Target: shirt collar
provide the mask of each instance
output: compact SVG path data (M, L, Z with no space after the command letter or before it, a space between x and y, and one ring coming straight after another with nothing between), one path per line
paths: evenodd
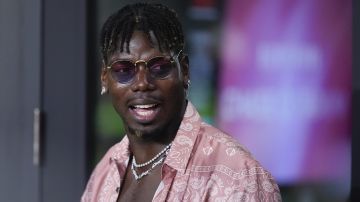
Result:
M201 123L202 121L200 116L191 102L188 102L186 110L182 121L180 125L179 129L173 142L169 153L164 163L182 173L184 173L188 164L189 160L194 148L193 148L200 129Z
M130 155L129 146L129 140L127 136L128 135L125 135L122 140L113 147L112 153L110 157L110 162L116 161L119 162L123 162L127 161Z

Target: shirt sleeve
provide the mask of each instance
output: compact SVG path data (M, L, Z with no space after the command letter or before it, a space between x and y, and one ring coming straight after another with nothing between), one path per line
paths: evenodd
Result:
M257 201L280 202L282 201L279 188L272 175L260 167L256 167L249 170L249 175L244 178L232 183L236 186L229 188L228 193L230 192L226 201L239 201L244 202ZM262 172L256 172L260 170Z

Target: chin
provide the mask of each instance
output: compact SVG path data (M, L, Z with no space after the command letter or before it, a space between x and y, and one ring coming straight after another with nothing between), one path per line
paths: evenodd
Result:
M128 128L130 133L135 135L144 139L149 139L149 140L153 139L157 139L160 134L163 134L164 130L164 127L157 127L149 125L145 126L129 126Z

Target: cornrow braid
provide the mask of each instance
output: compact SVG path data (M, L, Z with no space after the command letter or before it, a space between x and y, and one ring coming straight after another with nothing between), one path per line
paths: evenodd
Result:
M101 53L103 59L107 64L107 57L118 49L122 52L125 51L129 52L129 44L134 30L143 31L146 35L151 43L152 42L150 32L153 33L159 45L160 52L165 50L177 52L184 49L184 37L182 27L175 11L161 4L141 3L136 3L134 4L130 4L122 8L108 18L101 29L100 38Z

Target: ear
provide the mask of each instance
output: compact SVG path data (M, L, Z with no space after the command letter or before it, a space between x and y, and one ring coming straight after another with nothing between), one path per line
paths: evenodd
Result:
M104 88L108 89L108 81L107 83L108 79L107 81L108 72L104 61L102 61L101 74L100 76L101 86L106 87Z
M184 88L187 89L189 88L189 84L188 81L190 81L190 77L189 62L188 55L186 54L184 54L180 62L182 74L183 84Z

